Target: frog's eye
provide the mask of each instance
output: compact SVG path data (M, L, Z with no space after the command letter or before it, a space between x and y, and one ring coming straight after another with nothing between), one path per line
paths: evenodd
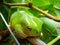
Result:
M33 29L29 26L27 26L27 29L30 31Z

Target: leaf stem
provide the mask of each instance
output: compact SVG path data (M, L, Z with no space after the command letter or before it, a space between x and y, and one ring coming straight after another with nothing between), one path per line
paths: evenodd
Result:
M35 6L32 5L32 3L26 4L28 3L10 3L0 2L0 4L3 4L9 6L22 6L29 7L34 10L35 10L40 13L44 14L45 16L58 22L60 22L60 18L57 18L48 13L47 13L44 11Z
M60 36L57 36L57 37L47 44L48 45L52 45L53 44L60 39Z

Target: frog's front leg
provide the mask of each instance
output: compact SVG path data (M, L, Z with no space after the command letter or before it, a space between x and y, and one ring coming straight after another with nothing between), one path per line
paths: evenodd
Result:
M20 24L16 24L15 27L15 32L18 38L26 38L28 36L23 32L23 28Z

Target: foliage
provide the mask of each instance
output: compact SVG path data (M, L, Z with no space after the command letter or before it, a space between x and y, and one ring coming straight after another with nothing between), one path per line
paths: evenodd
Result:
M60 35L60 22L53 21L52 19L50 19L44 16L45 15L34 10L33 10L30 8L28 9L29 12L32 13L35 17L39 18L43 22L43 26L42 26L42 33L43 33L43 36L42 35L40 39L43 40L45 43L49 43L51 40ZM7 2L7 3L29 3L29 2L32 2L34 6L38 7L40 9L44 10L46 12L53 15L54 16L58 18L60 18L60 0L3 0L4 2ZM12 7L8 7L9 6L3 5L3 4L0 4L0 11L4 16L7 22L9 23L9 20L11 15L13 12L16 12L18 9L19 8L20 11L20 7L17 8L17 7L14 7L12 6ZM0 30L2 30L5 29L6 27L2 20L0 16ZM59 42L60 40L59 40L57 42L52 45L59 45L60 44ZM30 43L26 42L27 43L27 45L29 44L30 45ZM26 9L23 9L23 10L26 10ZM5 43L3 45L5 45ZM12 8L13 7L13 8Z

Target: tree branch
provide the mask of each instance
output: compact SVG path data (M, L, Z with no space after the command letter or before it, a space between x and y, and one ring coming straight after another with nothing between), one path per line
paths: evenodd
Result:
M38 38L25 38L34 45L47 45L45 43Z
M7 30L3 30L5 31L0 31L0 41L4 40L4 39L10 35L10 32Z
M57 18L48 13L47 13L40 9L34 6L30 3L29 2L30 8L34 9L32 10L36 10L36 11L43 14L47 17L56 21L60 22L60 18Z
M33 44L34 45L47 45L45 43L38 38L26 38L26 40L27 40ZM10 35L9 31L7 30L3 30L5 31L0 32L0 41L2 41L2 39L6 39L3 37L7 37L5 36ZM16 44L15 42L14 44ZM18 40L19 40L19 39L18 38Z
M0 4L3 4L9 6L27 6L27 4L25 3L10 3L0 2Z
M6 3L0 2L0 4L2 4L10 6L23 6L30 7L32 9L37 11L38 12L43 14L47 17L56 21L60 22L60 18L57 18L48 13L47 13L40 9L32 5L32 3L29 3L29 5L26 3Z

